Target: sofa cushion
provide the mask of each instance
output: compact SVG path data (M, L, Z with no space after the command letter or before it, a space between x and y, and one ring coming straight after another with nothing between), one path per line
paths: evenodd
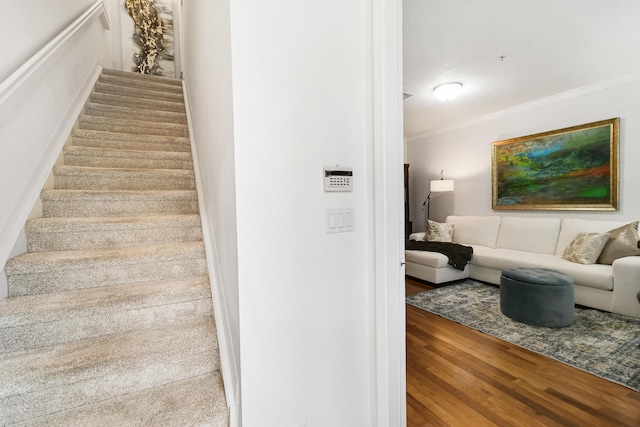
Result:
M580 232L589 232L604 233L628 223L628 221L620 222L612 221L589 220L569 218L564 218L562 223L555 252L556 256L562 256L566 248Z
M451 267L448 263L449 260L447 256L441 253L436 252L413 250L405 250L405 261L434 268ZM474 257L476 253L477 253L493 249L488 247L479 245L469 245L473 250ZM416 241L421 239L412 239Z
M511 249L542 254L554 254L556 249L558 236L561 222L560 218L541 218L519 217L504 217L498 234L497 245L498 248Z
M446 222L455 224L453 235L453 242L466 245L479 245L494 248L496 245L496 241L501 221L500 216L447 216Z
M584 286L598 289L609 290L613 290L613 271L612 266L599 264L584 265L571 262L554 255L542 254L506 249L496 248L496 249L474 252L472 260L472 264L494 269L501 270L509 269L518 267L535 268L547 268L557 270L572 277L576 285Z
M563 253L562 258L569 261L581 264L595 264L609 238L609 233L594 233L580 232L568 246Z
M423 251L413 250L405 250L405 261L422 265L434 268L442 268L448 266L449 259L446 255L436 252Z
M609 238L597 262L601 264L612 264L616 259L628 256L636 256L640 255L640 248L638 248L638 243L639 239L638 232L638 221L633 222L609 231Z

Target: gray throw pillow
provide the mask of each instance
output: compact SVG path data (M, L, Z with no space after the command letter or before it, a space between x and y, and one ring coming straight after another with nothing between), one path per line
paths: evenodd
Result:
M640 249L638 249L639 240L638 231L638 221L616 228L610 231L608 241L605 245L600 256L597 261L600 264L606 264L611 265L616 259L628 256L636 256L640 255Z

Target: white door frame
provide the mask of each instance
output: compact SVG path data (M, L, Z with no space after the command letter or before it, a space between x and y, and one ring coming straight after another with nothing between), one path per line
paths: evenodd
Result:
M373 127L374 230L375 296L375 380L376 400L374 404L375 417L377 427L402 427L406 425L406 364L405 331L406 327L404 273L404 223L402 191L403 177L402 54L402 0L372 0Z

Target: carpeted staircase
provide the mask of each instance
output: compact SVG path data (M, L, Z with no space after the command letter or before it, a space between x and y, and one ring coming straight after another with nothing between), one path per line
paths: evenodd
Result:
M63 149L64 164L54 168L54 189L42 190L43 218L29 220L26 226L28 253L9 260L5 268L9 286L9 299L0 302L0 426L229 426L229 416L220 372L217 340L200 222L181 81L110 70L103 70L73 132L71 144Z

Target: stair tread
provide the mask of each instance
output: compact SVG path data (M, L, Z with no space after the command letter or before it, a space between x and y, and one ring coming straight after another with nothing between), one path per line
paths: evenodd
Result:
M11 418L44 416L48 413L75 408L122 395L214 372L219 369L218 348L213 317L205 320L155 329L148 329L70 342L6 355L0 361L0 374L3 379L3 386L0 390L0 411Z
M29 253L35 253L91 249L131 247L146 245L164 244L174 242L202 241L202 231L200 218L198 214L186 214L169 215L165 214L140 216L72 217L58 217L36 218L28 220L26 224L27 248Z
M159 76L144 74L139 73L135 72L104 68L102 74L106 75L119 77L134 80L142 81L159 82L159 83L177 86L181 86L182 82L180 79L163 76Z
M75 166L62 165L53 168L54 184L55 188L82 189L138 190L146 189L150 190L163 189L195 189L195 177L193 169L172 169L115 167Z
M0 302L0 356L69 342L145 329L152 329L188 323L210 317L212 313L212 303L208 275L130 284L116 285L86 289L13 297Z
M152 305L165 304L188 298L199 298L210 297L209 280L207 276L195 276L177 280L168 280L76 290L55 292L47 294L38 294L9 298L0 302L0 329L33 324L77 317L87 317L112 311L115 307L124 310L129 310Z
M131 107L104 104L88 101L85 105L85 111L92 111L86 114L97 116L99 115L104 117L104 114L114 114L119 117L130 118L133 116L152 117L160 121L169 119L169 123L187 123L187 113L183 111L178 112L174 111L162 111Z
M157 228L159 224L164 228L171 227L189 227L200 226L200 216L197 214L184 214L180 215L133 216L123 217L74 217L34 218L27 221L26 226L27 232L34 230L43 230L54 229L58 232L85 231L97 231L117 229L153 229Z
M49 200L57 198L63 198L69 200L86 200L88 199L102 201L115 199L120 200L125 199L129 200L144 199L173 199L177 200L190 199L197 199L197 194L195 190L89 190L67 189L46 189L41 192L41 197Z
M173 160L188 161L192 161L192 156L190 152L176 151L164 151L142 150L119 149L113 148L90 147L75 145L69 145L64 148L64 153L91 155L101 157L121 157L147 159Z
M189 134L186 124L161 123L161 122L124 119L117 119L109 118L105 121L102 117L83 115L78 119L79 129L104 131L108 132L121 133L136 135L152 135L174 137L183 137L187 138Z
M4 386L0 390L0 398L13 394L24 393L34 389L49 388L65 383L71 383L103 374L105 367L134 358L140 358L154 354L177 354L184 351L204 347L206 352L215 349L215 327L212 317L208 319L181 325L155 329L148 329L70 342L47 347L9 354L0 360L0 371Z
M186 112L186 110L184 102L178 102L155 99L141 99L136 97L119 94L104 93L98 92L92 92L89 98L91 102L100 104L121 106L143 110L155 111L156 110L172 112Z
M74 129L72 133L73 137L89 138L105 140L132 141L136 141L162 143L169 143L190 145L190 141L189 137L183 136L169 136L155 135L133 134L118 132L111 132L99 130L83 129Z
M141 79L128 75L118 75L106 73L102 73L99 77L98 81L102 83L106 83L114 85L139 88L143 88L157 91L182 94L182 88L181 81L177 80L155 79L151 79L145 78Z
M84 114L104 117L127 118L137 117L142 118L147 121L153 121L169 123L187 124L187 117L185 112L177 112L150 110L122 106L118 106L89 102L85 105Z
M44 217L111 217L134 216L156 215L162 212L169 214L191 214L198 213L198 198L195 190L91 190L50 189L41 191L41 196Z
M141 127L142 128L168 129L187 132L189 127L184 123L170 123L154 121L150 121L128 118L120 118L104 117L99 115L83 113L79 118L81 128L84 123L92 123L108 124L114 126Z
M146 88L129 87L106 83L102 83L98 81L95 85L93 91L96 93L104 93L120 95L124 95L130 97L135 97L143 99L158 100L178 103L182 103L184 102L182 93L174 93L151 90Z
M84 175L88 176L107 175L112 175L120 177L125 174L130 175L144 177L167 176L173 176L177 178L189 178L193 177L193 170L175 169L146 169L124 168L110 168L83 166L74 166L63 165L54 167L54 175Z
M160 386L129 394L107 401L55 414L44 419L35 421L33 426L63 425L69 427L81 427L98 425L140 427L152 426L175 427L196 426L229 427L229 410L226 405L223 381L219 371L208 374Z
M151 259L155 261L162 261L176 259L204 258L204 244L200 242L175 242L177 243L128 247L70 251L59 251L35 253L25 253L8 260L5 266L5 272L8 276L13 275L38 273L50 271L70 270L82 268L87 268L88 265L102 264L111 265L128 265L138 263L142 260Z
M143 151L147 150L152 151L182 152L191 153L191 147L188 142L172 141L160 141L148 140L124 139L119 139L115 138L109 139L104 139L88 137L73 136L73 146L80 146L96 148L121 149L128 150Z

